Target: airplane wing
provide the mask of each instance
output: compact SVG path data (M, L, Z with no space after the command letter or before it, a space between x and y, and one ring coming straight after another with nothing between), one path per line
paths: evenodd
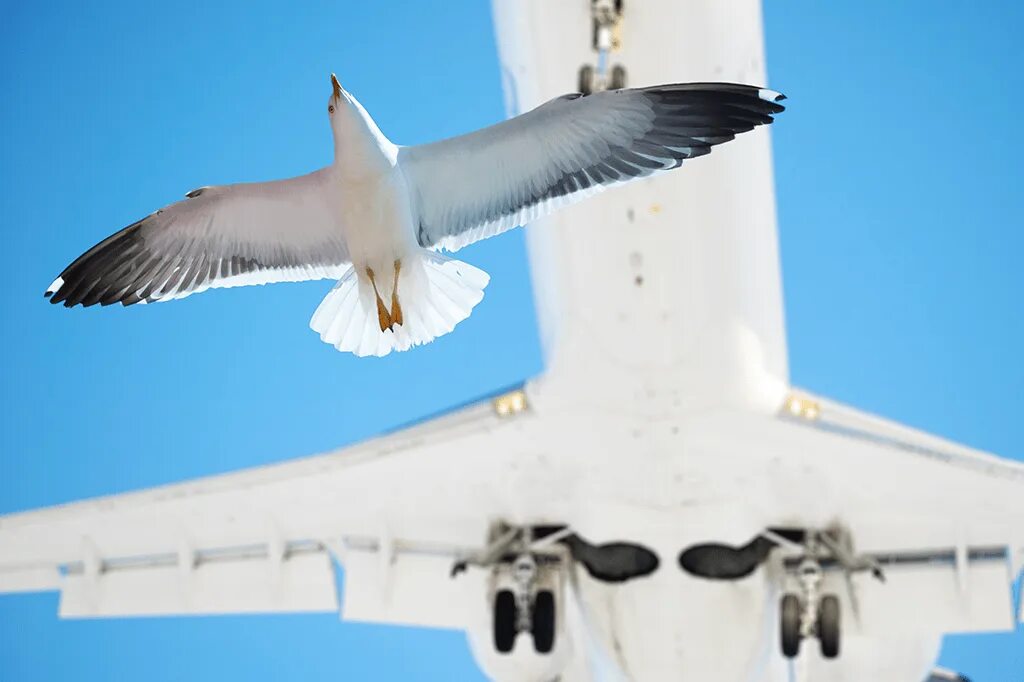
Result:
M344 619L490 632L487 570L473 570L452 579L454 562L481 548L493 519L544 519L569 525L596 540L637 539L659 550L661 569L624 589L576 570L569 601L583 606L585 617L569 611L567 623L590 648L638 678L657 678L673 663L632 642L631 632L657 641L657 634L629 624L659 613L657 605L681 601L721 608L716 584L686 580L673 559L676 552L699 534L735 533L742 517L753 534L765 527L813 528L839 524L852 535L857 550L881 561L888 581L884 585L858 573L850 589L838 570L826 570L824 588L839 595L846 613L855 613L844 635L844 672L880 653L866 644L882 636L1010 629L1013 623L1011 583L1024 553L1024 533L1012 520L1024 518L1024 466L979 453L805 393L790 397L773 416L725 408L677 415L682 429L664 442L637 438L634 427L648 421L623 413L596 420L588 404L549 411L531 406L529 386L473 403L445 416L333 453L182 484L0 517L0 592L59 590L62 617L341 610ZM750 623L752 642L764 637L763 618L751 617L772 602L757 589L747 598L728 597L740 620L723 618L723 636L742 643L738 622ZM672 484L629 492L637 481L651 479L627 461L624 452L645 460ZM769 563L762 583L770 589L788 590L781 562ZM571 660L570 679L587 679L588 665L579 655ZM688 457L674 462L659 457L668 441ZM345 567L345 594L340 600L335 587L335 563ZM682 619L676 627L699 637L691 628L710 628L708 621ZM746 499L740 518L721 513Z
M884 583L865 572L855 575L849 588L838 571L828 580L857 619L857 632L867 635L891 635L912 632L968 632L1012 630L1016 619L1024 620L1024 611L1013 603L1013 585L1024 563L1024 463L996 457L805 392L791 394L779 414L783 427L771 440L772 448L786 448L801 455L781 465L774 477L796 492L778 497L777 520L800 516L807 525L821 527L836 523L845 527L856 542L856 550L874 558L884 571Z
M516 437L526 420L506 417L526 410L521 390L496 399L486 399L442 417L337 452L211 478L0 517L0 592L60 590L60 616L75 617L338 610L334 561L345 567L344 618L441 627L464 627L460 605L482 592L465 589L475 573L453 581L448 577L457 555L480 545L487 535L488 510L503 499L480 474L479 467L499 467L516 453Z

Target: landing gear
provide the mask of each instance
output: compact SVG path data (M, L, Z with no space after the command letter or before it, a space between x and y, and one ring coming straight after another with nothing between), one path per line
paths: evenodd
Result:
M611 76L609 84L609 88L614 90L625 88L627 83L626 76L626 70L622 65L618 64L611 69Z
M826 595L822 599L818 609L817 632L823 657L830 659L835 658L839 655L840 647L840 608L838 598L833 595Z
M799 597L794 594L788 594L783 597L780 610L781 616L781 626L780 630L782 653L787 658L794 658L798 655L801 641L801 607Z
M493 638L495 649L500 653L509 653L513 650L517 633L517 621L518 617L515 596L511 590L499 590L495 595L493 610Z
M578 91L585 95L590 94L594 92L595 78L595 68L591 65L587 64L580 67L578 78Z
M548 556L524 550L512 560L511 566L499 562L493 569L495 582L510 586L496 591L494 614L495 649L500 653L507 654L513 650L517 635L521 632L528 632L532 635L534 650L540 654L549 654L554 647L556 633L556 603L554 590L541 586L549 584L555 565ZM527 529L526 538L530 535Z
M525 611L519 608L515 594L512 590L502 589L495 594L493 613L493 639L495 648L499 653L507 654L512 652L521 626L521 620L524 614L529 622L528 629L532 635L535 652L542 654L548 654L553 650L556 632L555 596L552 590L539 590L532 603Z
M491 531L491 541L483 551L466 557L454 565L452 572L453 577L472 565L490 568L493 594L492 608L493 646L500 655L513 652L519 633L529 633L533 641L533 648L538 654L547 655L554 650L558 628L558 603L570 557L568 549L560 543L570 532L565 528L538 527L537 533L544 536L534 540L534 527L512 527L500 524Z
M578 76L578 91L585 95L607 89L615 90L625 88L627 84L626 70L623 66L618 64L612 67L610 75L603 75L595 70L594 66L587 64L580 68Z
M824 529L786 528L771 528L762 532L762 536L787 552L782 564L788 576L787 582L791 585L796 582L797 592L785 593L780 604L780 644L783 655L790 659L797 656L803 639L818 638L822 656L829 660L839 656L841 645L841 609L838 597L834 594L823 593L821 589L824 575L823 566L831 570L838 568L845 576L850 606L857 614L857 602L852 577L855 573L868 572L880 582L885 582L885 576L879 560L868 554L855 553L850 532L837 524Z
M783 564L789 574L794 576L800 592L785 595L780 606L780 641L783 654L789 659L797 656L801 639L813 637L818 639L822 656L828 660L839 656L841 639L841 609L837 595L822 593L823 566L840 569L845 575L850 605L856 615L857 606L852 577L857 572L869 572L882 583L886 580L880 562L870 555L855 553L850 533L839 525L824 529L767 529L762 535L780 547L792 549L797 553L785 559Z
M828 660L838 657L840 650L840 610L838 598L834 595L825 595L813 620L807 620L806 607L796 594L787 594L782 598L781 607L780 642L783 655L788 659L794 658L798 655L802 639L811 636L818 637L822 656ZM813 634L805 635L801 633L809 629Z
M532 632L535 650L539 653L544 654L550 653L554 646L556 622L554 593L550 590L542 590L537 593L533 607Z
M839 652L839 601L835 595L820 595L822 569L816 557L807 555L799 565L798 575L801 591L800 595L791 593L784 596L780 606L780 639L783 655L787 658L795 658L798 654L802 639L815 637L819 639L822 655L826 658L835 658Z
M589 64L582 66L579 72L578 79L579 92L586 95L608 89L620 89L626 87L626 72L623 66L617 64L611 68L610 73L608 68L609 54L621 48L621 31L623 12L623 0L591 0L592 36L592 47L598 56L596 68Z

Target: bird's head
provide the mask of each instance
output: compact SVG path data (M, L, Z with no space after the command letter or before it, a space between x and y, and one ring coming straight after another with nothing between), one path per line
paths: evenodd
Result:
M328 113L335 144L336 160L343 150L350 157L359 158L359 152L375 149L379 152L382 147L392 146L382 134L367 112L352 94L343 89L335 74L332 73L330 77L332 92L328 102Z
M331 127L336 141L349 138L354 135L359 127L363 114L362 108L356 100L350 93L343 89L336 75L332 73L330 77L332 89L328 102L327 110Z
M336 116L342 108L346 107L350 99L349 95L342 87L335 74L333 72L330 76L332 87L332 93L328 102L328 113L333 123Z

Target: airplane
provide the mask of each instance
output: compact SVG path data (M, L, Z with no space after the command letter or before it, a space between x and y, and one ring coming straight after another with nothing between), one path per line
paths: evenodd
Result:
M679 173L629 184L539 221L526 230L546 370L540 376L439 417L327 454L162 487L0 517L0 592L60 591L60 617L334 611L347 620L463 630L482 671L497 680L958 680L960 675L934 668L942 633L1010 630L1024 615L1009 589L1024 562L1024 466L935 437L794 387L789 380L768 131L758 129ZM759 3L754 0L663 3L497 0L493 6L509 112L524 111L567 90L710 78L767 84ZM335 571L344 570L344 595L337 594Z

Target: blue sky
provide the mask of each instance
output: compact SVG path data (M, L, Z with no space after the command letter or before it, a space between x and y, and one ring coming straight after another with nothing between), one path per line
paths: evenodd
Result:
M330 285L324 282L214 292L166 306L68 311L46 305L40 294L62 267L92 243L196 186L300 174L331 161L330 135L323 107L331 70L366 105L391 140L411 144L463 132L501 119L502 99L488 3L468 0L439 3L306 2L283 7L249 1L167 5L134 2L18 3L6 8L0 31L0 221L7 258L0 280L0 513L186 479L328 450L536 374L542 369L521 230L470 248L464 257L493 275L484 303L456 332L422 349L372 361L336 353L307 329L308 317ZM1019 3L865 3L794 0L765 8L770 84L790 95L790 108L773 129L788 333L793 383L979 448L1024 460L1024 337L1020 152L1024 147ZM56 594L0 597L0 679L194 679L472 679L478 676L460 634L343 624L332 615L78 622L56 620ZM947 638L942 662L970 673L976 682L1005 682L1008 671L1024 669L1024 631L1013 634Z

